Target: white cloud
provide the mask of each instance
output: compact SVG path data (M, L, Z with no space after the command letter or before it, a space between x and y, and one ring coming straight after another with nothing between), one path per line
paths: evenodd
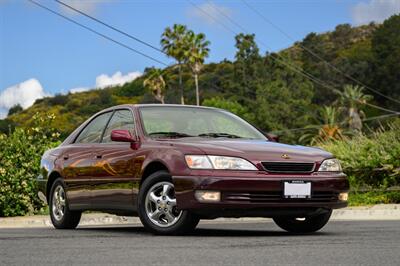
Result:
M76 87L78 88L73 88L68 91L71 93L75 93L82 92L90 90L90 88L88 87Z
M96 87L99 88L103 88L111 86L120 85L122 85L133 80L142 75L140 72L132 72L125 74L127 75L122 75L122 73L118 71L114 75L110 76L103 74L101 75L96 78Z
M352 18L355 24L359 25L362 24L367 24L372 21L377 22L381 22L387 18L392 15L400 12L400 0L371 0L368 2L361 2L355 5L352 9Z
M143 74L137 71L133 72L130 72L125 75L124 75L119 71L109 77L107 74L102 74L96 77L96 81L95 85L92 89L101 89L112 86L119 86L132 81L141 76ZM70 89L71 94L72 93L81 92L90 90L92 88L86 87L78 87L76 88Z
M42 98L50 95L46 93L38 80L33 78L23 82L7 88L0 93L0 109L6 110L10 109L13 105L20 104L24 109L30 106L34 103L36 99ZM0 115L4 116L4 111L2 111Z
M191 17L195 17L209 24L214 24L221 20L226 16L231 17L233 13L233 10L228 7L220 5L218 5L215 3L207 2L196 6L198 7L192 6L188 11L188 15Z
M97 5L101 3L103 1L99 0L60 0L64 3L72 7L85 13L92 14L95 12ZM67 7L61 4L59 4L61 10L65 13L72 15L78 15L78 13Z

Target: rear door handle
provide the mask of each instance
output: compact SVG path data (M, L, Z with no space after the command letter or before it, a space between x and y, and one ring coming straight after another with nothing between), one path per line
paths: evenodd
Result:
M69 159L69 155L64 155L63 158L64 160L68 160Z
M100 159L104 156L100 154L99 154L97 156L96 154L96 159Z

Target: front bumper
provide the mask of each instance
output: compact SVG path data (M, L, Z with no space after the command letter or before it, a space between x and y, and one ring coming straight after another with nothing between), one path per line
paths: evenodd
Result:
M311 175L252 175L246 172L239 176L236 172L234 176L173 176L177 201L177 208L185 210L189 210L206 216L221 217L259 216L270 217L277 215L282 215L299 212L310 212L325 209L333 209L342 208L347 206L347 202L338 200L339 193L346 192L349 190L349 184L345 174L341 173L315 173ZM311 198L307 199L285 199L283 196L283 181L297 180L310 181L312 184L312 191ZM199 202L194 195L195 190L213 190L221 192L221 198L220 202L206 203Z

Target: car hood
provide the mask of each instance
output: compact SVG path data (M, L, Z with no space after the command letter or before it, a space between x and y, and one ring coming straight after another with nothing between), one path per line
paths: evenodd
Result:
M333 158L332 154L321 149L296 145L291 145L261 140L242 140L236 139L232 140L226 139L195 139L183 138L173 141L175 145L193 146L201 150L204 154L213 155L233 156L245 158L254 162L265 161L276 161L297 162L320 162L327 158ZM289 158L283 158L286 154Z

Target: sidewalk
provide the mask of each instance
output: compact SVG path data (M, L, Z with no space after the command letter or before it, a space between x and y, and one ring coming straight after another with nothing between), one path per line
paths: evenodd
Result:
M350 207L338 210L334 210L331 220L400 220L400 204L383 204L379 205L358 207ZM110 225L141 225L139 218L135 217L124 217L103 213L89 213L83 215L79 226ZM38 216L13 217L7 218L0 218L0 228L10 228L33 227L52 227L49 216L36 215ZM203 223L229 223L265 221L271 220L266 218L221 218L214 220L207 220L201 222Z

